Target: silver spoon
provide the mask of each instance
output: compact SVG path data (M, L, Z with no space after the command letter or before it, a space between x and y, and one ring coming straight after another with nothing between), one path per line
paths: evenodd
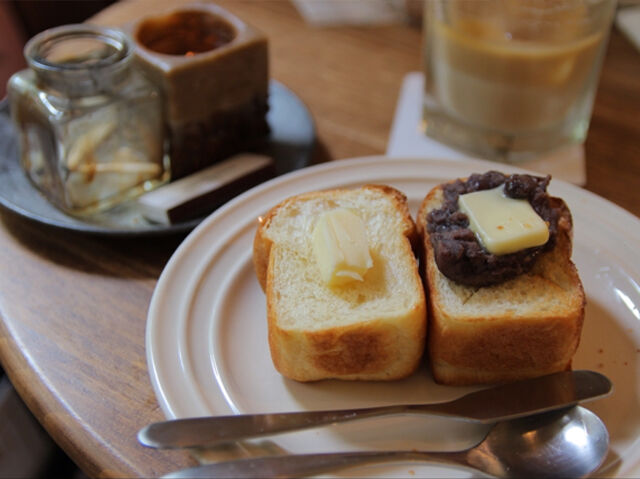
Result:
M566 478L587 476L601 465L608 451L609 437L606 427L598 417L587 409L577 406L572 408L498 423L493 426L483 440L472 448L458 452L403 451L375 451L275 456L241 459L204 465L171 473L163 478L202 478L223 477L246 478L284 478L316 475L337 469L370 463L398 461L424 461L455 465L480 471L499 478L529 477L542 478Z

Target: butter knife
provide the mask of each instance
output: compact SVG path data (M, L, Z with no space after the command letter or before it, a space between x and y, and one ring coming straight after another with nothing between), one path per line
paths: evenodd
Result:
M489 423L526 416L568 407L582 402L607 396L612 391L612 382L605 376L594 371L581 370L562 372L493 387L470 393L450 402L423 404L409 404L355 409L236 415L176 419L149 424L138 432L138 441L145 446L155 448L176 448L205 447L217 444L299 430L353 420L390 415L423 414L448 417L482 423Z

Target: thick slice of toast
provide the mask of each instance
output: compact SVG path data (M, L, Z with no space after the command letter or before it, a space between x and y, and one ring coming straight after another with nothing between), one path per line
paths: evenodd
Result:
M390 380L409 376L417 367L423 354L426 329L426 300L413 249L418 239L405 196L391 187L370 185L357 189L342 189L304 194L290 198L273 208L263 219L255 235L253 257L257 277L266 294L269 344L273 362L278 371L286 377L300 381L311 381L329 378L353 380ZM363 282L353 282L337 288L328 286L321 278L311 243L312 231L321 214L338 207L351 209L362 219L366 228L373 266L366 274Z
M572 219L566 204L558 198L551 199L560 210L557 241L553 249L540 255L531 271L498 285L482 287L465 286L448 279L438 269L427 229L427 213L441 206L443 200L442 185L429 192L421 205L416 222L422 245L421 270L427 290L429 315L428 352L432 372L436 382L452 385L484 384L513 381L568 369L579 342L584 315L585 296L575 265L571 262L572 246Z

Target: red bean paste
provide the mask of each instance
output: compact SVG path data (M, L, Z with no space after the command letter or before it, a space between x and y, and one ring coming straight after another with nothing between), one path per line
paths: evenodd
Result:
M460 284L479 287L498 284L530 271L540 254L553 248L556 240L560 210L556 202L552 201L546 190L551 178L516 174L508 176L496 171L490 171L483 174L473 174L465 181L457 180L443 186L444 201L441 207L428 213L427 218L427 228L438 268L446 277ZM550 239L543 245L503 255L496 255L487 251L470 228L467 215L461 212L458 207L458 197L463 194L495 188L503 184L506 196L517 199L527 199L533 208L549 226Z

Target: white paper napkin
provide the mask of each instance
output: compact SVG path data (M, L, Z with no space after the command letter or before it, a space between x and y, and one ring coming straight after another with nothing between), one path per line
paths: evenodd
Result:
M401 23L407 21L407 13L404 7L404 0L293 0L298 11L308 23L319 26L340 25L368 25Z
M640 5L628 7L618 9L616 16L616 25L621 31L634 45L640 51Z
M423 91L423 75L419 72L413 72L406 75L400 93L387 147L387 157L410 157L423 156L433 158L457 160L473 158L470 155L440 143L435 140L424 135L420 126L421 122ZM517 166L543 174L550 174L555 178L564 180L581 186L586 183L586 176L584 154L584 149L582 145L577 145L525 162L518 162Z

